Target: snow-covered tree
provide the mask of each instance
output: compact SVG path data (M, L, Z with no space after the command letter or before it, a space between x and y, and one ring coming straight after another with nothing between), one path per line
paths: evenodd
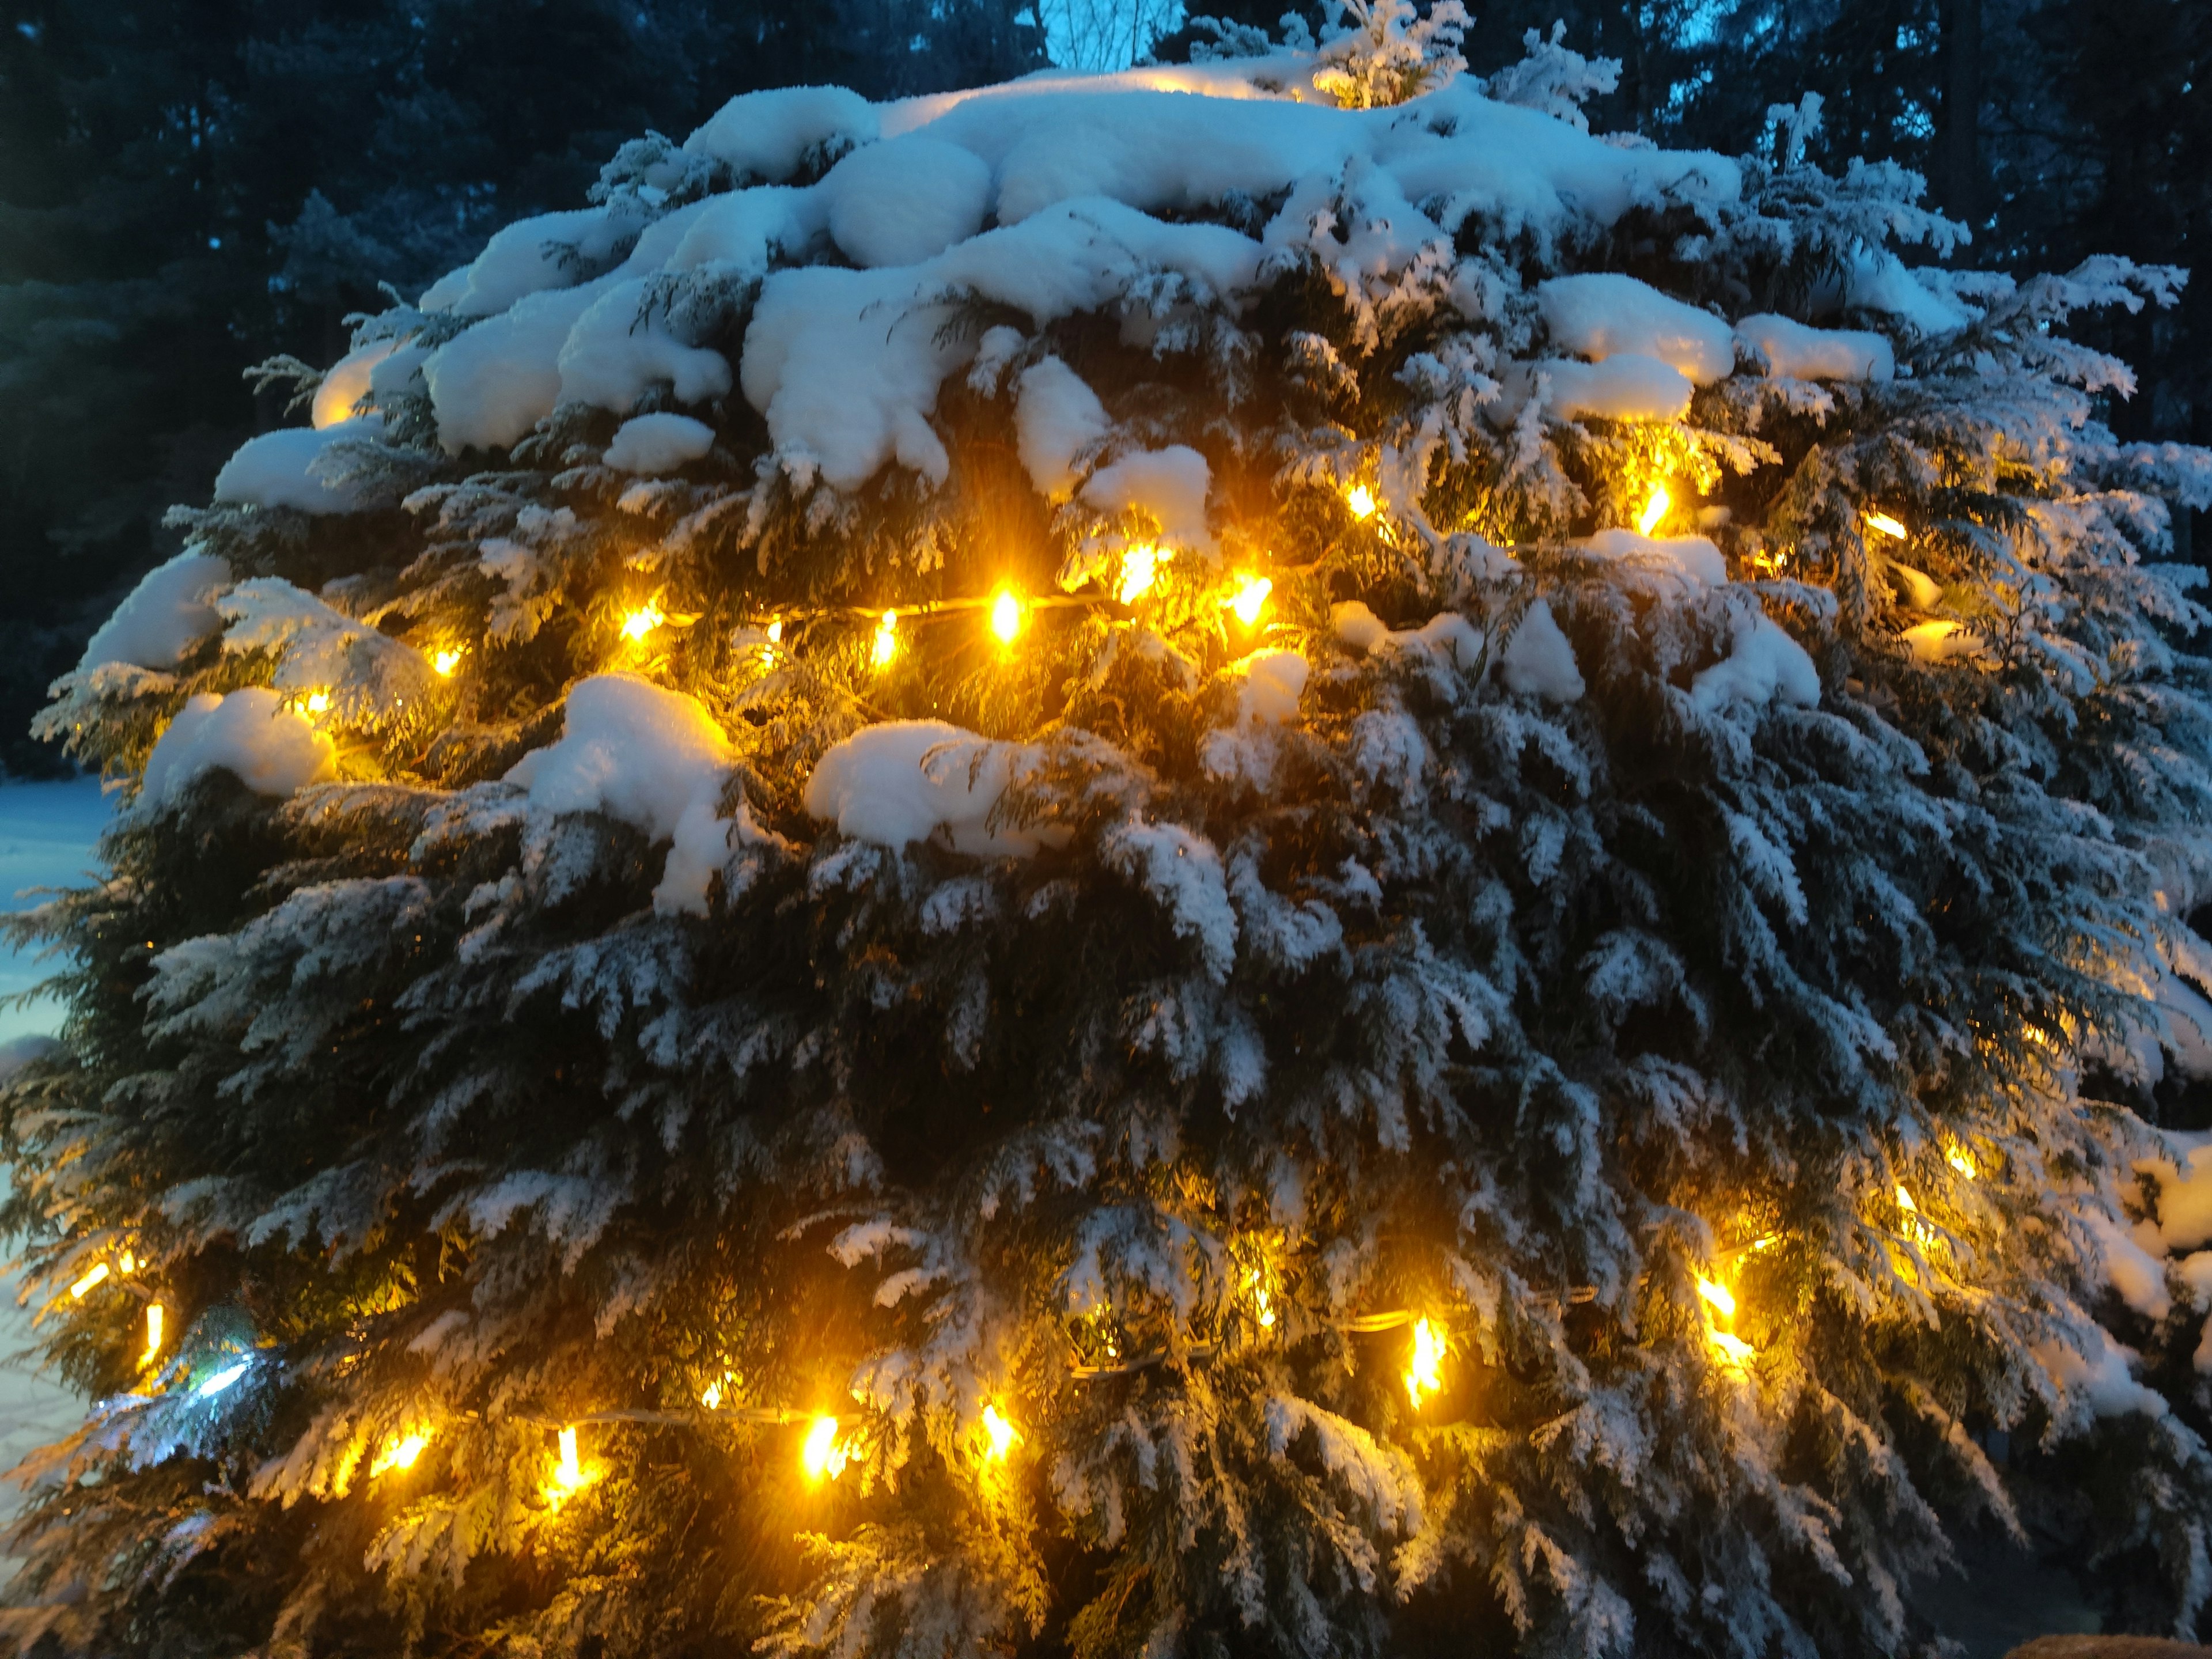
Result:
M1932 1639L1908 1595L1966 1530L2070 1504L2143 1622L2189 1628L2205 1599L2212 1164L2129 1109L2156 1067L2206 1054L2212 952L2184 920L2212 890L2212 701L2161 499L2212 499L2212 457L2115 443L2095 414L2130 372L2064 337L2074 311L2168 302L2179 275L2108 260L2022 283L1903 263L1954 236L1895 168L1808 165L1816 100L1774 112L1772 153L1737 160L1592 137L1577 106L1611 72L1548 40L1486 84L1457 61L1455 12L1376 0L1318 41L1267 52L1227 27L1214 61L880 106L819 87L742 96L684 142L626 145L586 206L511 226L416 301L359 319L349 356L300 388L313 419L240 449L189 535L96 636L43 719L128 791L105 883L39 912L75 1000L64 1047L6 1086L13 1208L54 1360L93 1401L81 1434L33 1462L9 1630L106 1654L1336 1656L1504 1644L1530 1654L1892 1655Z

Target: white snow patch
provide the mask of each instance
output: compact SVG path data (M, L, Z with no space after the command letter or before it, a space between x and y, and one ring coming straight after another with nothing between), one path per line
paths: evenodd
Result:
M834 823L842 834L874 845L897 849L939 834L953 850L975 856L1032 855L1042 847L1064 844L1064 831L990 824L991 815L1009 783L1035 762L1036 751L1027 745L996 742L939 720L898 720L868 726L840 742L823 755L806 784L803 805L812 817Z
M1845 303L1851 307L1881 312L1903 319L1923 335L1941 335L1966 326L1973 318L1963 306L1923 284L1893 252L1878 251L1861 254L1849 272L1845 285Z
M1626 528L1612 528L1598 532L1579 545L1589 552L1609 561L1653 569L1697 586L1717 586L1728 582L1726 561L1716 544L1707 538L1698 536L1651 538Z
M349 481L331 479L327 456L334 443L380 435L382 423L374 416L364 416L325 429L284 428L248 439L218 472L212 492L215 501L272 508L293 508L315 516L350 512L362 505L360 490Z
M828 201L830 232L842 252L863 267L910 265L935 257L979 232L993 204L993 179L991 167L969 150L930 136L909 135L861 148L838 162L819 186Z
M1816 666L1800 644L1763 611L1738 611L1734 620L1734 639L1730 655L1694 677L1691 696L1699 709L1710 714L1737 702L1762 708L1778 699L1796 707L1818 707L1821 687Z
M1105 439L1111 424L1104 407L1092 389L1057 356L1048 356L1024 370L1018 382L1016 425L1018 455L1036 489L1055 503L1071 496L1080 477L1075 459Z
M743 176L781 184L797 172L809 154L842 144L865 144L876 140L879 131L878 112L864 99L846 88L831 86L801 86L754 92L732 98L684 141L684 151L722 161Z
M1346 601L1331 607L1331 627L1340 641L1365 654L1385 651L1422 652L1454 665L1463 672L1472 672L1480 665L1485 644L1484 635L1456 611L1441 611L1417 629L1391 629L1363 602Z
M1229 672L1240 677L1237 710L1239 722L1249 725L1279 726L1294 720L1310 670L1306 659L1297 652L1279 650L1257 652L1232 665Z
M738 279L762 276L778 258L794 260L811 256L827 231L827 210L818 189L766 186L712 198L699 205L665 263L666 270L681 272L708 268Z
M471 447L507 448L527 434L557 405L562 388L561 353L574 325L604 291L604 282L571 289L529 295L502 313L472 326L429 355L422 366L442 445L452 454Z
M222 621L212 601L231 582L230 567L222 556L198 550L191 545L147 574L91 637L76 670L80 674L113 662L159 671L173 668L200 642L219 629Z
M2164 1159L2148 1160L2138 1166L2140 1172L2151 1176L2159 1186L2158 1222L2154 1237L2166 1253L2193 1252L2212 1242L2212 1133L2169 1133L2166 1139L2183 1150L2179 1165Z
M1539 599L1530 605L1506 647L1502 663L1502 676L1508 690L1565 704L1580 699L1587 690L1569 641L1560 629L1546 599Z
M2142 1242L2121 1227L2108 1212L2085 1205L2081 1211L2081 1218L2098 1246L2107 1279L2129 1307L2154 1321L2165 1318L2171 1308L2163 1259L2146 1249ZM2151 1242L2158 1243L2154 1231Z
M694 418L665 411L632 418L618 428L604 455L605 465L616 470L645 477L665 474L704 457L713 447L714 429Z
M401 346L398 337L386 337L350 351L327 371L317 388L310 406L313 428L321 431L355 418L356 405L371 392L374 370Z
M1818 330L1778 314L1761 313L1741 319L1735 326L1735 337L1747 351L1774 375L1806 380L1889 381L1894 374L1894 350L1887 337L1872 331Z
M192 780L210 769L228 769L257 793L283 797L335 774L336 750L332 740L295 708L265 687L250 687L223 695L204 694L193 696L165 729L147 761L142 781L142 805L159 809L174 800Z
M1548 380L1544 405L1560 420L1573 420L1588 416L1616 420L1677 420L1686 411L1694 389L1691 380L1670 364L1644 354L1621 353L1593 365L1566 359L1546 359L1534 363L1523 372L1531 380L1540 376ZM1523 399L1507 398L1492 405L1492 418L1502 424L1510 420Z
M1206 506L1211 472L1203 455L1185 446L1177 445L1127 455L1093 474L1080 491L1084 502L1104 514L1133 507L1147 512L1159 523L1163 540L1171 546L1212 554L1218 548L1206 520Z
M1709 385L1731 374L1735 362L1735 337L1728 324L1714 315L1668 296L1636 278L1616 273L1590 273L1551 278L1537 286L1536 301L1557 346L1600 362L1624 355L1644 356L1667 363L1698 386Z
M601 295L574 323L556 356L559 402L580 402L626 415L647 390L659 383L671 384L678 402L695 404L727 395L733 383L729 363L718 351L684 343L672 333L663 313L644 314L647 279L640 277L616 283Z
M2137 1356L2100 1327L2094 1328L2097 1352L2086 1357L2068 1343L2056 1340L2036 1345L2033 1352L2054 1382L2093 1416L2112 1417L2138 1413L2158 1418L2166 1414L2166 1401L2154 1390L2135 1381L2130 1364Z
M547 289L568 288L577 280L585 266L603 264L640 227L634 218L602 207L538 216L516 222L495 234L471 264L443 277L417 301L422 311L450 310L468 317L488 317L503 312L527 295Z

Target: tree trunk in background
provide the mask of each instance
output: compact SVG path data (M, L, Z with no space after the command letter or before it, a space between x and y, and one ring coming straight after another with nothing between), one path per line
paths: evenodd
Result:
M1971 225L1978 223L1981 191L1979 120L1981 100L1982 0L1943 0L1941 48L1943 68L1942 125L1939 144L1940 171L1935 183L1940 204L1953 216Z

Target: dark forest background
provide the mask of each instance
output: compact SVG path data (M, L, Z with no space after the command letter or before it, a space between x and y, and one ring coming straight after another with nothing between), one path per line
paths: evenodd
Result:
M60 769L22 731L51 679L73 665L88 631L135 576L171 550L162 509L203 500L222 459L252 431L283 423L281 396L254 397L240 369L278 351L326 363L345 349L347 313L380 307L380 281L411 297L510 218L575 204L617 146L650 127L680 137L733 94L781 83L837 82L878 98L994 82L1048 62L1034 0L0 0L0 769L21 775ZM2212 235L2212 3L2184 0L1508 0L1480 7L1467 52L1478 72L1518 58L1522 31L1565 21L1570 46L1623 61L1620 91L1592 108L1595 126L1737 153L1760 143L1769 106L1816 90L1826 100L1820 159L1893 158L1927 175L1933 197L1975 230L1962 262L1986 269L2062 269L2097 251L2188 265ZM2124 436L2212 442L2212 275L2174 312L2091 324L2138 367L2140 392L2109 414ZM1272 25L1285 0L1202 1L1192 9ZM1188 51L1182 33L1158 43L1163 58Z

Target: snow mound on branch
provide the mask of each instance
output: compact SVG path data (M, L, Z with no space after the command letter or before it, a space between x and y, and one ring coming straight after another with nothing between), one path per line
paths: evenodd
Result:
M352 512L363 505L360 492L350 481L331 477L331 449L334 444L380 434L381 422L366 416L325 429L284 428L251 438L233 454L217 474L212 494L215 501L268 508L291 508L316 516Z
M1556 344L1600 363L1620 355L1641 356L1667 363L1698 386L1708 386L1729 374L1735 367L1735 337L1729 325L1716 316L1670 297L1633 277L1612 272L1556 276L1538 285L1537 303Z
M682 415L663 412L638 416L625 422L617 432L603 458L606 466L641 477L665 474L705 456L713 447L714 429L701 422Z
M1559 704L1578 701L1587 690L1570 641L1559 628L1547 600L1539 598L1529 606L1508 643L1502 663L1502 676L1508 690Z
M834 745L818 762L803 794L805 811L851 838L894 850L939 835L954 851L975 856L1032 856L1040 848L1064 844L1064 831L991 823L991 816L1008 785L1036 763L1036 752L1031 746L996 742L939 720L896 720L866 727Z
M1112 425L1105 410L1094 391L1059 358L1048 356L1024 371L1018 382L1016 425L1018 455L1036 490L1055 502L1069 498L1080 477L1075 459L1105 439Z
M693 404L724 396L732 388L729 362L719 353L678 339L664 314L647 312L647 283L645 278L633 278L608 288L573 325L557 355L558 401L582 403L625 415L649 387L664 381L671 384L678 401Z
M257 793L283 797L334 775L336 753L334 742L303 714L267 688L250 687L223 695L203 694L191 698L163 732L148 760L142 781L141 805L158 810L175 800L192 781L210 769L228 769Z
M767 280L745 337L740 380L749 403L766 416L771 436L787 463L845 489L856 488L892 458L939 483L949 474L949 458L928 422L943 380L973 360L975 340L948 327L960 308L953 295L995 302L1025 313L1036 325L1109 305L1150 271L1180 273L1205 294L1224 295L1243 290L1255 281L1261 250L1249 239L1218 225L1165 225L1113 201L1092 199L1062 205L1017 225L984 233L920 265L863 271L817 266L777 271Z
M1903 319L1925 336L1941 335L1965 327L1973 316L1964 306L1928 287L1893 254L1886 251L1862 255L1852 266L1845 283L1845 302L1850 307L1880 312Z
M724 162L743 177L776 184L790 179L811 155L825 155L834 149L869 143L877 138L880 128L877 110L856 93L835 86L802 86L758 91L733 97L684 141L684 150Z
M1442 611L1418 629L1391 630L1367 605L1358 601L1345 601L1331 607L1331 626L1340 641L1366 654L1380 652L1419 652L1454 665L1463 672L1472 672L1480 665L1485 644L1484 635L1456 611Z
M840 249L863 268L915 264L935 257L980 231L994 201L992 168L972 152L931 137L909 135L860 149L837 163L820 187L829 201L829 228Z
M311 403L311 422L315 430L323 430L354 419L356 405L372 390L374 370L402 345L398 337L375 341L348 353L325 373Z
M581 680L568 695L562 738L527 755L506 774L506 781L526 789L532 807L553 815L598 811L628 823L656 842L672 843L653 902L659 913L706 915L709 880L727 858L733 831L754 841L763 839L742 803L735 820L719 814L734 756L721 728L697 700L630 675L611 672Z
M557 404L561 390L560 356L572 329L604 290L596 283L582 288L530 295L503 313L470 328L431 354L424 363L424 373L442 447L453 454L473 447L505 448L528 434Z
M2136 1380L2130 1365L2137 1356L2100 1327L2093 1327L2096 1351L2087 1356L2063 1340L2053 1340L2037 1345L2033 1352L2065 1398L2079 1411L2088 1416L2105 1418L2141 1413L2155 1418L2166 1415L2168 1405L2158 1393Z
M1672 365L1641 353L1620 353L1593 365L1568 359L1546 359L1523 373L1548 380L1545 406L1560 420L1575 420L1588 415L1615 420L1660 421L1678 419L1686 411L1694 389L1692 380ZM1499 424L1510 420L1519 404L1503 400L1493 408Z
M487 317L503 312L532 293L570 286L587 266L602 265L641 228L635 218L608 207L546 214L516 222L494 234L474 262L443 277L420 297L417 308L426 311L450 310L465 317Z
M1734 330L1737 342L1774 375L1808 380L1889 381L1894 374L1894 352L1888 339L1871 331L1818 330L1778 314L1762 313L1740 319Z
M1163 539L1173 546L1214 554L1218 548L1206 520L1206 507L1211 473L1205 458L1195 450L1179 445L1126 456L1094 474L1080 491L1083 501L1104 514L1133 507L1149 513L1160 525Z
M281 579L267 578L242 582L219 598L216 605L228 624L222 647L227 654L263 651L279 653L273 682L276 690L299 698L321 692L327 699L325 713L332 723L374 727L387 725L401 715L408 701L425 698L435 684L432 669L421 653Z
M1705 536L1652 538L1623 527L1600 531L1578 545L1593 554L1612 562L1644 566L1698 586L1717 586L1728 582L1726 561L1716 544Z
M230 567L222 557L187 548L145 575L90 639L76 670L79 675L107 664L121 663L155 671L173 668L200 642L220 629L222 621L212 600L231 580Z
M682 222L680 237L664 264L666 270L677 272L708 269L739 277L763 276L777 257L801 259L813 251L827 229L827 213L819 191L771 186L711 198ZM632 263L643 267L647 251L642 242Z
M1734 642L1729 656L1697 675L1692 685L1692 699L1699 709L1710 714L1734 703L1762 708L1778 699L1794 707L1818 707L1821 692L1818 670L1802 646L1765 612L1739 612L1734 621Z

